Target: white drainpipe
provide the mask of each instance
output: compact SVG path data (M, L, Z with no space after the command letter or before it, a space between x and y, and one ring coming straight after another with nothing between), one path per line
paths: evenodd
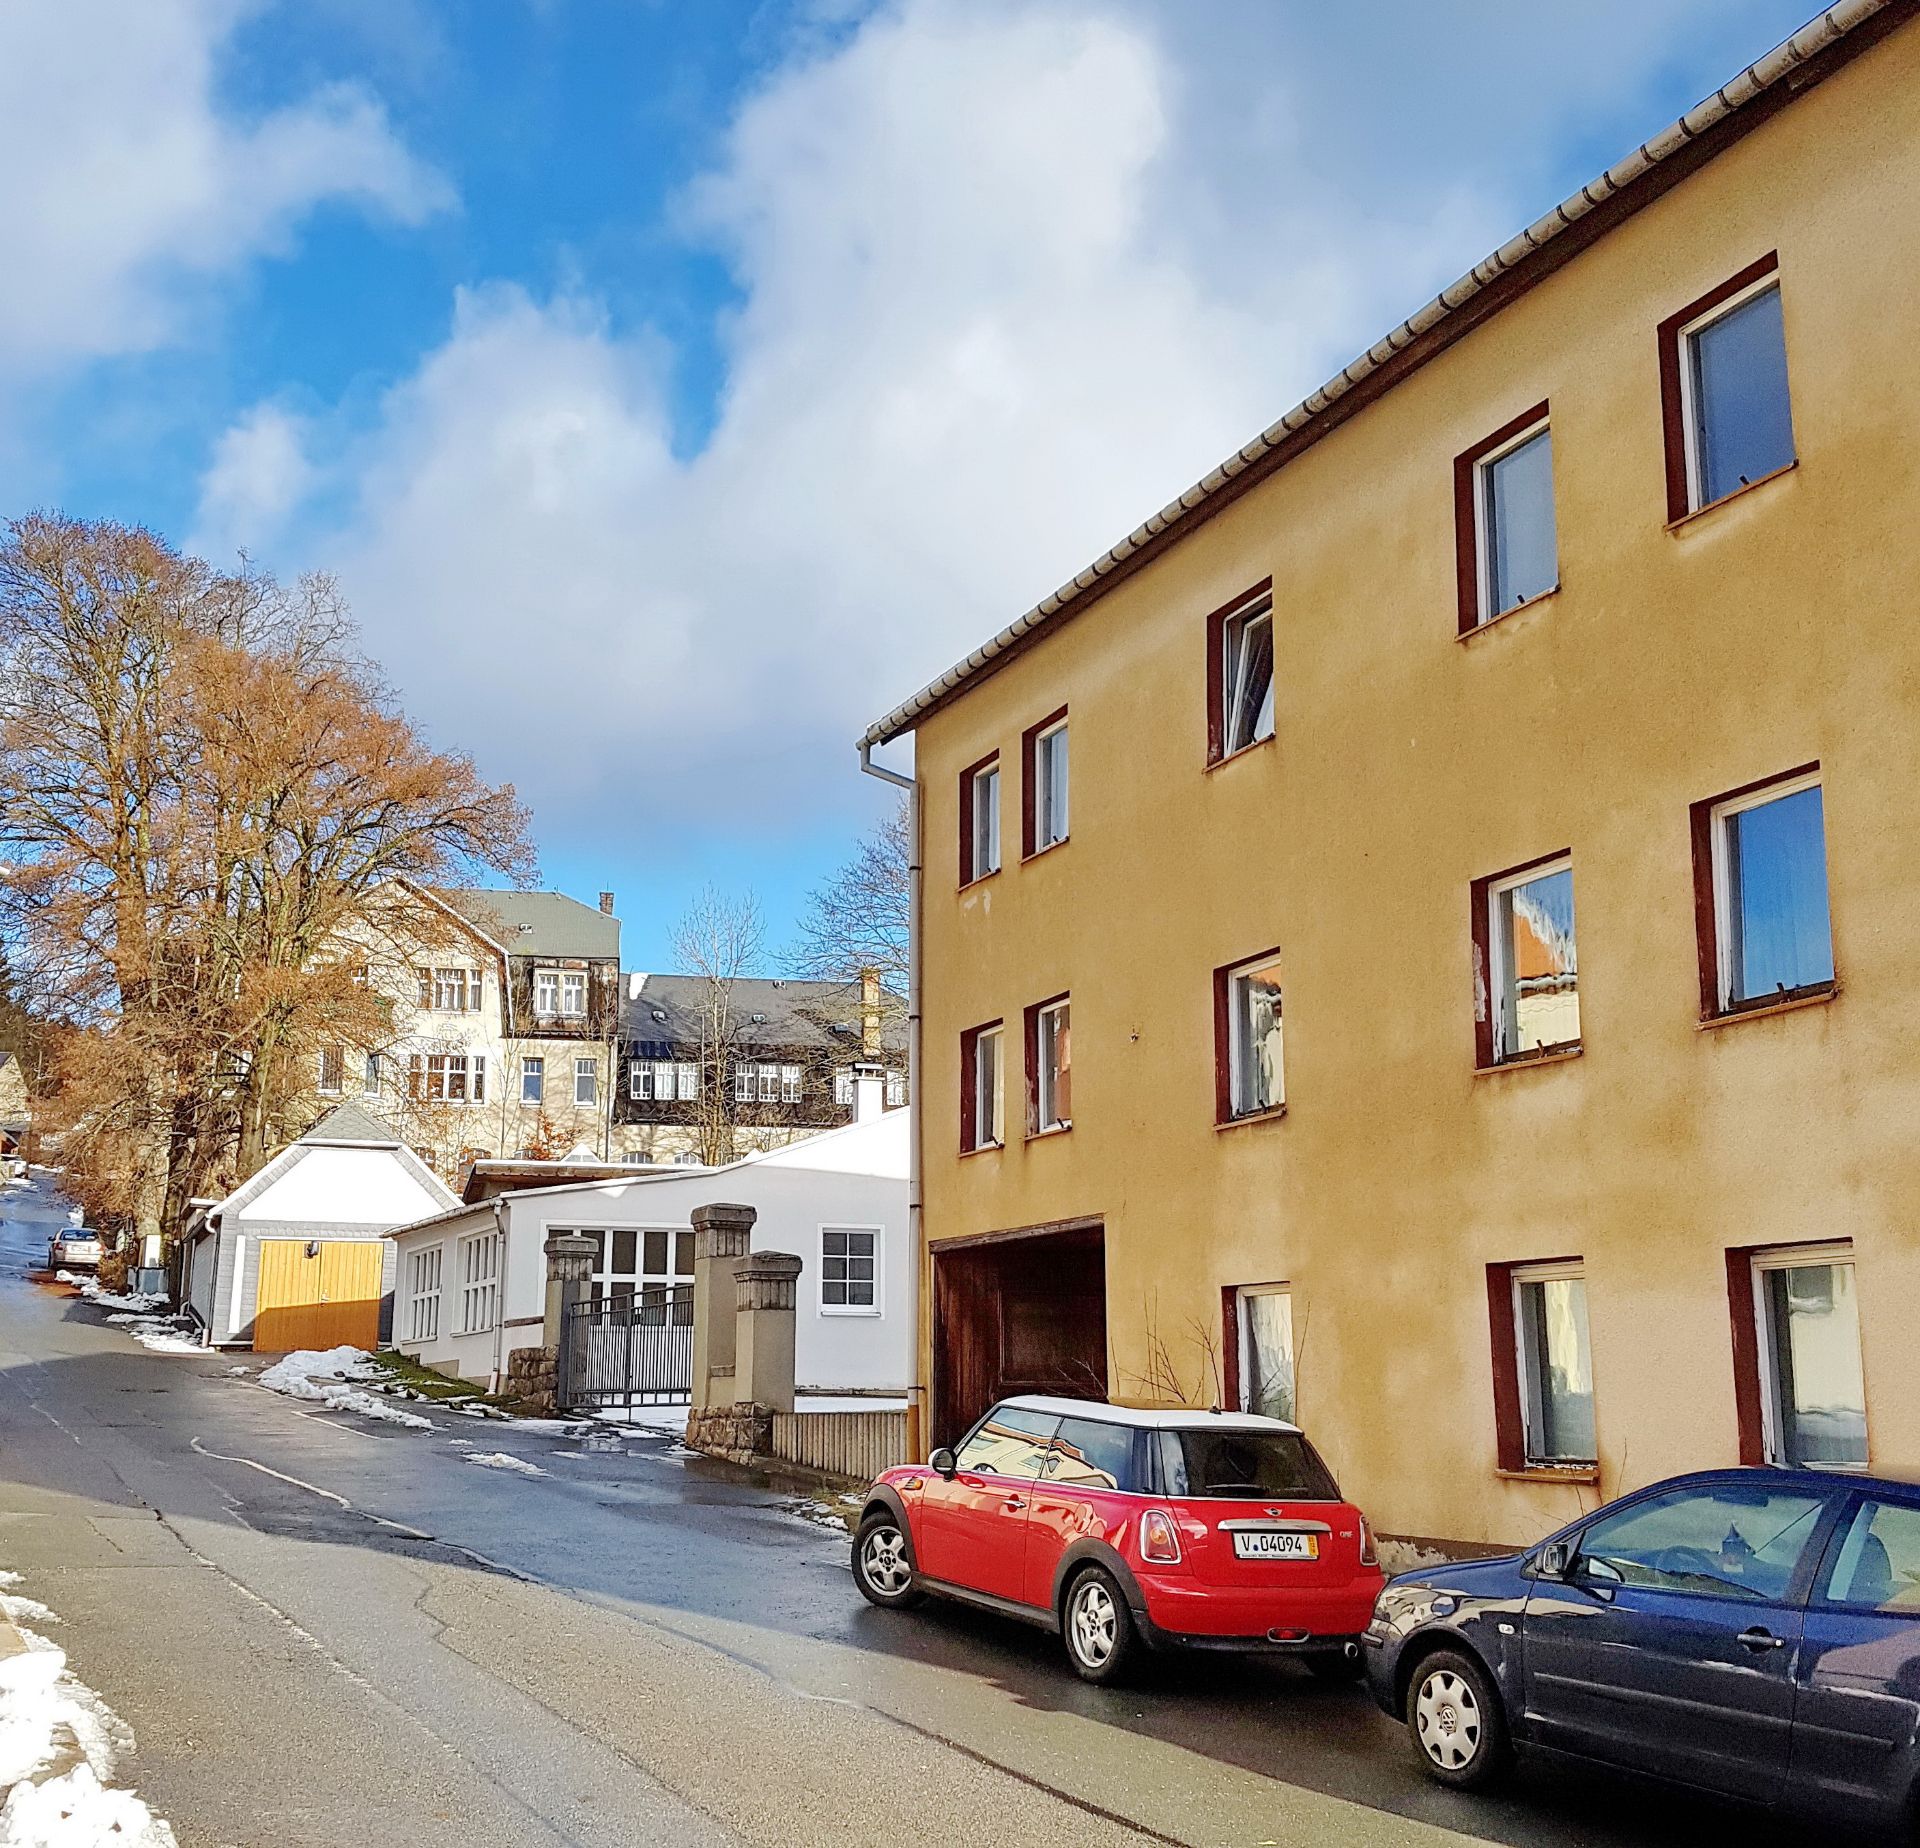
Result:
M922 1185L923 1114L920 1090L922 1019L922 849L921 796L917 780L873 763L871 742L859 745L860 771L909 792L909 870L908 1082L911 1111L907 1283L913 1323L912 1378L909 1386L908 1435L911 1460L921 1460L925 1455L927 1424L926 1384L919 1376L922 1347L921 1271L923 1212ZM931 1330L929 1313L928 1341L930 1353Z

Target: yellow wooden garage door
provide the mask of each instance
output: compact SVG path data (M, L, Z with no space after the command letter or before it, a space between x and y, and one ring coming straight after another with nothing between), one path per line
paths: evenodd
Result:
M262 1242L254 1341L255 1350L328 1349L342 1344L371 1349L377 1345L384 1243L374 1241L325 1241L267 1240Z

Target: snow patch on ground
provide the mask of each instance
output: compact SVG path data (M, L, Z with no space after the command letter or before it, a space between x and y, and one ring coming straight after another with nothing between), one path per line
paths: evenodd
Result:
M639 1405L629 1408L601 1408L592 1415L600 1422L680 1435L684 1434L689 1416L689 1406L684 1403L669 1405Z
M141 1292L129 1294L119 1294L104 1289L95 1277L83 1277L63 1271L56 1273L58 1280L76 1283L84 1297L100 1306L111 1310L147 1314L166 1305L168 1299L164 1295Z
M174 1320L139 1314L117 1313L107 1316L108 1323L121 1326L141 1345L155 1352L185 1354L202 1354L206 1350L201 1342L187 1333L183 1324Z
M130 1792L103 1788L118 1758L133 1748L132 1732L95 1693L67 1672L65 1653L32 1632L22 1630L26 1651L0 1659L0 1788L8 1793L0 1807L0 1848L175 1848L173 1831ZM36 1784L35 1776L77 1752L82 1761Z
M55 1624L61 1620L46 1606L29 1597L15 1594L0 1594L0 1611L15 1624L28 1623Z
M547 1471L525 1460L504 1452L470 1452L465 1460L480 1467L516 1473L531 1477L546 1477Z
M296 1350L259 1374L257 1383L272 1391L409 1428L434 1430L432 1420L404 1410L345 1382L378 1378L380 1373L368 1354L348 1345L325 1351Z

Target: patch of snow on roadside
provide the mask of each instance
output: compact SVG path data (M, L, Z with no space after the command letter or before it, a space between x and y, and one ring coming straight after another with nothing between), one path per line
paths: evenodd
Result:
M0 1848L94 1848L110 1842L126 1848L176 1848L173 1831L130 1792L102 1788L118 1757L133 1748L132 1732L96 1694L66 1671L65 1653L31 1631L20 1631L28 1650L0 1660L0 1788L8 1792L0 1806ZM76 1750L84 1761L36 1785L35 1775ZM32 1605L36 1616L45 1610L29 1599L11 1599L9 1604Z
M140 1345L156 1352L186 1354L203 1354L205 1349L202 1343L185 1332L183 1324L170 1319L138 1314L119 1313L108 1316L108 1323L124 1327Z
M466 1457L465 1461L486 1468L512 1472L531 1477L545 1477L548 1473L538 1466L505 1452L471 1452Z
M15 1594L0 1594L0 1611L15 1624L27 1623L57 1624L60 1620L57 1615L43 1604L29 1597Z
M104 1789L88 1765L80 1764L62 1776L38 1784L17 1783L0 1810L0 1848L91 1848L110 1843L119 1848L177 1848L176 1837L167 1822L153 1816L147 1805L131 1792Z
M376 1377L379 1371L364 1351L345 1345L326 1351L296 1350L259 1374L257 1383L272 1391L409 1428L429 1430L436 1428L431 1420L399 1408L345 1382Z
M76 1282L84 1298L106 1309L146 1314L165 1306L168 1300L164 1295L144 1292L121 1294L108 1291L102 1287L96 1278L75 1276L64 1271L56 1274L59 1280Z

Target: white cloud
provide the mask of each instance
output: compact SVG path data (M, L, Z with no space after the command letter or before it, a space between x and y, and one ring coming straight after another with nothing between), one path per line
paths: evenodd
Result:
M266 403L255 407L220 436L202 479L198 518L186 550L224 562L243 549L258 557L279 537L289 516L304 502L316 483L316 472L307 455L305 422L283 409Z
M176 337L196 290L261 253L282 250L299 218L321 201L342 201L411 224L450 202L446 183L400 145L377 102L355 86L326 86L295 104L242 121L223 108L216 84L221 51L252 6L241 0L11 0L0 12L0 168L7 180L7 280L0 292L0 378L30 379L101 356L143 351Z
M697 457L676 459L655 345L611 329L590 301L492 287L463 294L448 338L334 457L352 511L305 541L314 561L332 564L412 708L532 798L551 829L559 809L631 838L723 819L750 827L853 801L850 742L864 723L1036 600L1515 227L1517 204L1466 155L1353 171L1342 155L1364 90L1288 44L1271 7L1246 10L1247 34L1182 35L1165 9L1089 1L901 0L781 70L741 108L716 168L686 199L685 230L725 251L739 286L716 425ZM1426 97L1427 124L1473 117L1523 76L1517 53ZM1620 47L1561 91L1576 116L1637 67ZM1386 134L1418 149L1419 113L1372 96ZM1644 45L1658 42L1657 8L1634 6Z

